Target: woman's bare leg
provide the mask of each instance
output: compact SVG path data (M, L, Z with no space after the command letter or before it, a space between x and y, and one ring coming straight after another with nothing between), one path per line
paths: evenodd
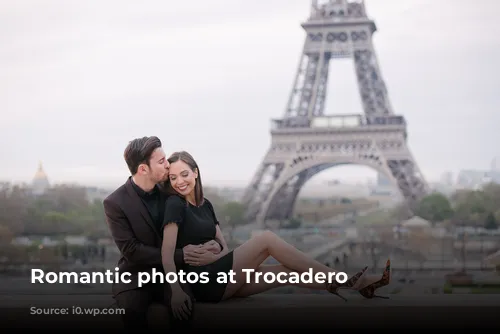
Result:
M223 299L226 299L234 295L246 282L246 273L241 269L257 269L270 255L274 258L287 269L300 273L306 272L312 269L313 275L317 273L332 273L336 271L309 257L270 231L265 231L259 235L255 236L233 251L233 266L232 268L235 273L235 277L236 283L228 283ZM322 288L326 288L325 284Z
M235 292L232 297L246 297L264 292L276 288L284 286L293 286L318 290L325 290L325 284L316 282L310 283L306 283L300 282L292 284L286 283L281 283L277 280L271 283L264 282L264 275L269 272L270 272L276 275L280 273L289 273L294 272L282 265L263 265L256 269L254 273L250 274L252 282L243 284L240 289ZM364 275L351 289L358 290L379 280L382 277L379 275ZM258 282L255 280L256 273L261 273Z

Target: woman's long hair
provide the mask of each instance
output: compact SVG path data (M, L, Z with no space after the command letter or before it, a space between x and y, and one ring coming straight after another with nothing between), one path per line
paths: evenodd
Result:
M188 152L184 151L175 152L168 158L168 162L171 164L178 161L181 161L187 164L193 172L197 171L198 175L195 182L194 193L195 191L195 206L201 206L204 202L204 196L203 189L199 167L194 159ZM170 179L169 179L163 183L163 189L169 194L175 194L181 196L178 192L174 190L170 183Z

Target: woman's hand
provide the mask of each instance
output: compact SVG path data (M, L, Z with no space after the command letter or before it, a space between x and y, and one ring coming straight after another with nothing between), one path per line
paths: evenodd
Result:
M186 320L190 317L192 310L192 302L190 297L180 288L172 288L171 306L174 317L180 320Z

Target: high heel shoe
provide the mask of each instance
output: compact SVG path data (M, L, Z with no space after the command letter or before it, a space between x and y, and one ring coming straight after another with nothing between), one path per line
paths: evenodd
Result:
M384 296L376 295L375 292L377 289L387 285L390 283L391 270L390 263L390 259L388 259L382 276L381 279L368 285L364 287L357 291L362 295L362 296L368 299L377 298L389 299L389 297L388 296Z
M340 284L335 282L331 283L326 282L326 290L331 293L337 296L347 302L346 298L339 294L339 290L342 289L352 289L355 284L361 279L366 272L368 268L369 267L365 267L363 270L357 273L350 278L345 282Z

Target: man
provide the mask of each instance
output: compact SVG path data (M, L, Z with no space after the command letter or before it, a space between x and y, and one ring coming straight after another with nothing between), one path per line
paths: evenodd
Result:
M113 284L112 293L119 307L125 309L123 319L126 329L147 329L147 312L150 305L154 302L159 302L170 308L171 289L169 284L150 283L138 288L138 273L155 271L163 273L161 253L162 240L160 229L164 212L164 205L167 195L161 191L158 184L168 180L169 170L169 164L163 150L161 142L156 136L133 139L124 150L124 158L131 173L127 181L104 200L104 207L107 223L111 234L121 254L118 264L120 272L129 272L130 282L120 282ZM221 252L221 245L213 240L201 246L190 245L175 251L174 260L177 268L197 257L203 257L203 253L209 251L216 253ZM187 294L191 295L189 286L182 286Z

